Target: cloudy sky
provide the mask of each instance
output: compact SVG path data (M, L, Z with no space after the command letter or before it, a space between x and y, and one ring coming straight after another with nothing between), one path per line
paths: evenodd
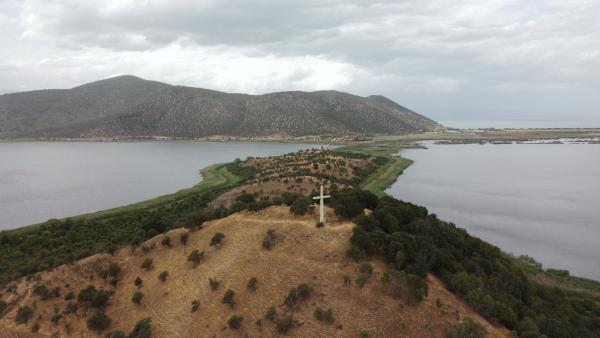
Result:
M68 88L88 82L117 75L128 74L175 84L202 87L232 92L264 93L273 91L335 89L361 95L382 94L412 109L452 126L600 126L600 1L596 0L414 0L374 1L294 0L203 0L199 1L139 0L70 1L66 0L0 0L0 90L30 90L48 88Z

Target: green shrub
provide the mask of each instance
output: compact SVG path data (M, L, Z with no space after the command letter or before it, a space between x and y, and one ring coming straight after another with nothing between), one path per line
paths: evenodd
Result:
M17 324L25 324L29 322L29 321L32 317L34 312L32 308L28 306L24 306L18 308L15 320Z
M33 288L33 294L38 296L42 299L47 299L48 297L49 291L47 287L44 285L40 284Z
M151 317L147 317L137 322L132 331L129 335L128 337L131 338L149 338L152 336L151 323Z
M116 263L110 263L108 270L108 276L117 278L121 270L120 266Z
M277 314L276 312L276 308L273 306L272 306L268 308L265 314L265 318L269 320L274 322L276 319Z
M303 215L308 211L310 206L312 202L309 198L303 196L298 198L291 204L290 208L290 212L295 215Z
M39 322L38 324L37 322L33 324L31 328L31 332L33 333L37 333L39 331L40 327Z
M247 288L251 290L251 291L255 291L257 287L257 278L255 277L251 277L247 284Z
M172 247L171 238L167 236L164 236L161 241L161 244L166 247Z
M74 292L73 291L69 291L69 293L68 291L66 295L65 293L64 299L67 300L71 300L75 298Z
M68 302L63 313L68 314L76 313L78 308L78 307L77 303L73 302Z
M446 330L446 336L449 338L484 338L486 334L485 329L480 325L470 318L466 317L461 322L451 327Z
M298 286L298 296L301 298L307 298L311 295L312 291L312 288L308 285L303 283Z
M146 258L143 262L140 267L143 269L148 270L152 269L153 267L153 260L150 258Z
M209 278L209 283L211 290L215 291L216 290L217 290L220 284L220 282L215 278L216 279Z
M104 337L107 338L126 338L126 336L124 332L119 330L116 330L109 333Z
M317 307L314 312L314 317L318 320L324 322L328 324L332 324L334 320L333 315L333 311L330 307L329 309L325 311L319 307Z
M181 244L185 246L187 243L189 237L189 233L188 232L184 232L180 234L180 240Z
M224 304L228 304L229 306L233 308L236 303L234 298L235 296L235 291L231 290L227 290L222 299L222 303Z
M218 248L220 248L222 245L223 240L225 236L223 233L219 232L216 232L211 239L210 244L210 246L214 246Z
M138 288L139 288L143 285L143 281L139 276L135 278L134 285Z
M144 296L145 295L141 292L137 291L133 294L131 301L135 304L140 305L142 300Z
M168 274L168 272L167 271L163 271L158 275L158 279L162 282L165 282L167 278Z
M106 329L110 326L111 320L102 310L98 310L92 314L87 320L86 322L88 329L95 331L102 331Z
M286 316L277 322L276 327L278 333L281 334L287 334L287 333L291 328L293 324L293 318L290 316Z
M243 320L243 316L242 316L232 315L227 322L228 325L230 329L239 329Z
M369 280L370 276L370 275L362 273L356 278L355 283L360 287L358 288L363 288L367 281Z
M204 251L200 252L198 251L200 250L193 250L190 254L187 259L187 261L192 262L194 268L195 267L196 267L202 259L204 255Z

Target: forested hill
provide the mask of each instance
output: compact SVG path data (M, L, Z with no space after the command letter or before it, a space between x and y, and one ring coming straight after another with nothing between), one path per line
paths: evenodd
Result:
M204 137L216 135L231 136L274 136L339 135L377 133L404 133L436 130L443 126L382 96L362 97L336 91L294 92L282 92L260 95L234 94L204 89L171 85L130 76L120 76L64 90L44 90L0 95L0 137L130 137L143 136Z

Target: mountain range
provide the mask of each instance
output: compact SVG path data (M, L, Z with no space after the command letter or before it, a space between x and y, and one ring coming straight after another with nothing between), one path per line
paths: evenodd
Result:
M54 137L77 138L112 137L136 137L157 136L190 138L216 136L250 137L273 136L293 137L315 135L399 134L437 130L444 127L434 121L410 110L382 96L376 95L362 97L338 91L317 91L311 92L293 91L256 95L220 92L206 89L172 85L125 75L90 83L69 89L55 89L5 94L0 96L0 138L28 137L39 138Z

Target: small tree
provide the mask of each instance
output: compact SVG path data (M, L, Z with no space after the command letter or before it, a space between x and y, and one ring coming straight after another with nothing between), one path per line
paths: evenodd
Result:
M131 338L149 338L152 336L151 323L151 317L147 317L137 322L131 333L130 333L128 337Z
M102 310L98 310L88 318L86 322L88 329L95 331L102 331L109 327L111 320Z
M184 232L180 234L180 240L181 244L185 246L187 243L189 237L189 233L188 232Z
M200 250L193 250L190 254L187 259L187 261L192 262L194 268L195 267L196 267L202 259L204 255L204 251L200 252L198 251Z
M210 246L214 246L218 248L221 248L222 244L222 242L225 236L223 233L219 232L216 232L211 239L210 244Z
M233 308L235 304L235 300L234 299L235 295L235 291L231 290L227 290L223 297L222 302L223 304L227 304L231 307Z
M255 277L251 277L247 284L248 289L252 290L250 291L255 291L257 287L257 278Z
M144 296L145 295L141 292L137 291L133 294L131 301L135 304L140 305L142 300Z
M302 215L306 213L309 209L310 203L311 205L311 200L306 197L303 196L298 198L291 204L290 208L290 212L295 215Z
M150 258L146 258L143 262L140 267L143 269L148 270L152 269L153 267L153 260Z
M232 315L227 322L228 326L232 329L239 329L243 320L243 316L242 316Z
M172 247L171 238L167 236L166 236L161 240L161 244L166 247Z
M194 300L190 303L192 304L191 311L192 313L197 311L199 309L200 305L200 301L198 300Z
M117 278L121 270L120 266L116 263L112 263L109 265L108 272L108 276Z
M135 278L134 285L138 288L139 288L143 285L143 281L139 276Z
M276 328L279 334L287 334L287 333L292 326L293 322L293 318L291 316L287 316L277 322Z
M276 320L276 316L277 316L276 310L274 306L272 306L268 308L265 314L265 318L269 320L274 322Z
M165 282L167 278L168 274L168 272L167 271L163 271L158 275L158 279L162 282Z
M19 307L15 319L15 320L17 324L27 324L33 315L33 311L34 312L32 308L28 306Z
M218 289L220 282L215 278L216 279L209 278L209 283L211 290L215 291L216 290Z

